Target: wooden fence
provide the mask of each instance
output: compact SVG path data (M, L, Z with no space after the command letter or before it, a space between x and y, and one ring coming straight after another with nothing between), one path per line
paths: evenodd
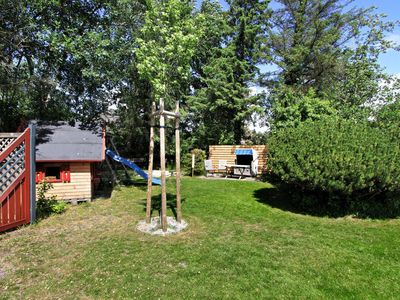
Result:
M0 133L0 232L1 232L35 221L35 180L34 135L34 127L30 127L22 133Z
M236 155L235 154L235 149L243 149L243 148L256 150L258 154L258 174L261 174L267 171L267 161L268 147L265 145L255 145L251 146L241 145L209 145L209 158L207 158L212 160L213 166L216 170L218 167L218 160L227 160L227 165L231 165L235 164Z

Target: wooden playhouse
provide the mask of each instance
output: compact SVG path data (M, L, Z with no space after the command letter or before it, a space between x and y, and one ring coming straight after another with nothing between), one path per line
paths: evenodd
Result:
M44 181L52 183L53 187L48 193L48 196L55 195L60 199L75 203L82 201L90 201L94 194L98 179L95 172L96 165L105 159L105 132L99 128L92 130L84 129L79 122L72 125L65 122L35 122L36 128L36 183Z

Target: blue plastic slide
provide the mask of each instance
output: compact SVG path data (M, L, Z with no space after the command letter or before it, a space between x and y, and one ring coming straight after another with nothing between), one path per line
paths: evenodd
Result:
M114 160L125 165L126 166L132 169L139 175L143 178L147 180L148 178L148 174L141 169L141 168L131 161L122 157L118 156L118 155L109 149L106 149L106 154ZM161 180L158 178L154 178L153 176L152 181L152 183L157 185L161 185Z

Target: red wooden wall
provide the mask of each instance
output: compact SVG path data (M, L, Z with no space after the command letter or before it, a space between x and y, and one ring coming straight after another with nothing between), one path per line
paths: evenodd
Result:
M31 158L30 154L31 148L31 129L29 128L21 134L0 134L0 232L17 227L21 225L30 223L31 219Z

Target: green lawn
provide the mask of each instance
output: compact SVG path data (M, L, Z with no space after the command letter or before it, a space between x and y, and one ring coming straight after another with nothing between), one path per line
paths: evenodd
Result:
M183 207L184 218L190 223L187 231L178 235L166 237L156 237L143 234L135 229L137 222L144 217L145 186L123 187L113 192L112 198L70 208L65 214L51 217L36 225L20 229L0 236L0 298L73 299L79 298L90 299L131 298L146 299L166 298L207 299L214 298L239 299L272 298L356 298L361 299L398 298L400 294L400 220L360 220L349 218L334 219L300 215L269 206L267 198L277 193L268 183L196 179L184 179L182 183ZM174 190L172 180L168 189L172 194Z

